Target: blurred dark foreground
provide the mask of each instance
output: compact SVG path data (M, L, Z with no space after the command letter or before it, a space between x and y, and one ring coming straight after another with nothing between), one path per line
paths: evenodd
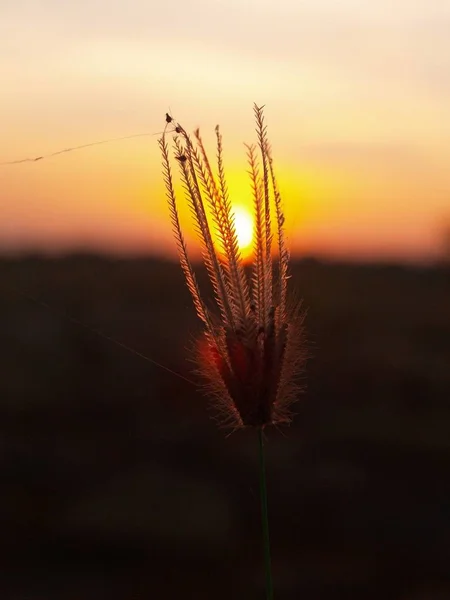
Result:
M193 385L93 332L92 328L190 378L189 348L199 328L178 266L151 260L112 260L81 256L54 260L33 258L0 261L0 453L1 476L0 599L22 600L260 599L264 598L258 488L256 431L241 431L228 437L216 427L205 401ZM306 392L300 399L292 426L267 432L269 503L276 600L392 600L441 600L450 598L450 276L444 269L327 265L310 261L293 265L292 285L305 300L310 353Z

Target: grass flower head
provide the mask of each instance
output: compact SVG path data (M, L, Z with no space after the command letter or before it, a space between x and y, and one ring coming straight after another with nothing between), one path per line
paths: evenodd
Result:
M238 242L233 212L225 176L221 130L216 126L216 167L214 171L198 129L191 137L179 123L167 119L166 130L169 125L174 127L172 161L165 131L159 143L162 154L163 172L171 219L182 269L198 315L205 328L197 344L196 361L207 391L219 409L223 423L234 427L253 426L259 427L291 421L290 405L297 399L300 388L298 377L306 360L303 327L303 314L299 304L288 296L288 278L289 254L286 243L282 202L274 170L272 154L262 108L255 105L257 144L247 146L248 170L253 195L254 217L254 245L250 274L244 264ZM184 192L202 248L202 256L212 287L216 306L212 310L203 299L189 255L180 222L173 173L173 162L177 163Z

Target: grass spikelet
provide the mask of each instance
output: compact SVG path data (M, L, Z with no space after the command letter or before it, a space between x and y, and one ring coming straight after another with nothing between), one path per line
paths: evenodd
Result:
M184 132L184 137L187 143L184 149L178 139L174 140L185 193L193 215L196 229L202 242L204 263L206 267L214 290L216 301L220 310L222 318L227 325L232 327L234 323L233 315L229 300L229 296L223 267L220 262L215 250L202 195L195 169L195 163L198 159L198 155L188 136Z
M266 285L265 286L265 303L266 307L272 306L272 265L271 250L272 242L270 201L269 186L269 162L267 152L268 145L267 132L267 128L264 121L263 107L258 107L255 103L254 111L256 122L256 129L262 165L262 184L264 196L264 205L263 209L264 215L263 227L264 247L264 265Z
M234 428L251 426L261 428L267 425L290 421L289 407L296 399L300 390L298 380L306 359L304 344L303 315L300 304L288 299L288 275L289 253L285 242L283 205L275 174L271 148L268 140L263 108L254 104L254 113L256 124L257 144L246 146L254 208L254 248L251 275L247 278L240 251L224 169L222 135L216 127L216 170L214 170L199 131L195 131L192 140L180 123L175 123L174 158L178 163L181 183L194 220L194 226L202 245L203 260L211 282L218 311L216 316L207 309L189 259L178 216L177 204L165 131L159 143L162 154L163 173L170 214L183 272L198 315L204 324L205 330L197 344L195 361L206 391L212 398L221 422ZM271 256L275 231L277 255L275 267ZM210 210L211 218L209 223L206 207Z
M174 189L167 144L163 138L158 141L162 155L163 173L173 231L175 238L180 260L180 264L190 293L193 299L194 306L199 317L203 322L208 332L212 331L211 319L201 297L195 274L188 256L186 243L180 225L178 211Z

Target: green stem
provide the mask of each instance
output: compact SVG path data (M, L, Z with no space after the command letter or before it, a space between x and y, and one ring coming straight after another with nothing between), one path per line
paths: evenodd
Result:
M259 456L260 478L260 491L261 507L262 523L264 554L265 572L266 588L266 596L267 600L273 600L273 587L271 567L270 542L269 537L268 503L267 498L266 468L265 463L264 448L263 427L258 428L259 444Z

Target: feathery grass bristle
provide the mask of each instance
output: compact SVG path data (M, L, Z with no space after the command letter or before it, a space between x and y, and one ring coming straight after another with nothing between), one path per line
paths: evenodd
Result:
M195 130L193 140L181 125L166 119L166 128L159 142L162 155L163 173L171 220L182 270L198 316L203 323L204 331L197 344L196 363L203 380L205 391L212 397L222 423L234 427L267 425L290 421L290 406L296 399L301 389L298 376L302 372L306 358L301 303L289 302L287 293L289 258L284 229L285 221L282 202L274 170L271 148L268 140L263 108L254 104L257 145L247 145L247 153L254 208L254 250L250 278L246 274L239 246L224 168L222 137L218 125L216 129L216 149L217 173L213 169L199 131ZM167 125L175 123L173 150L186 200L191 210L195 229L201 242L203 259L212 287L218 312L211 311L203 299L188 253L180 222L166 134ZM277 249L276 261L272 256L274 237ZM220 252L216 247L213 239L219 240ZM213 217L208 220L207 209Z

